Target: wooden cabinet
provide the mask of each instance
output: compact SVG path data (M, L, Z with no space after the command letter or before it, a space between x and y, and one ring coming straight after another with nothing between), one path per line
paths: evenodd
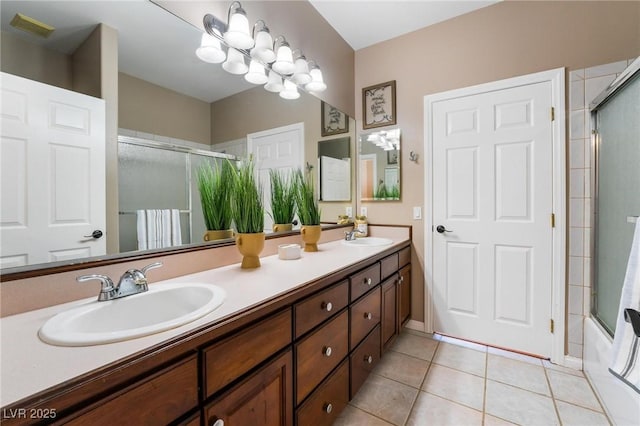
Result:
M381 286L381 340L382 350L385 351L393 343L398 331L397 299L398 293L397 285L398 281L398 275L396 271L396 274L385 280Z
M409 319L411 312L411 266L407 265L402 268L399 273L398 288L398 327L401 328Z
M295 337L298 338L313 328L342 310L348 304L349 300L348 291L349 293L348 281L346 280L329 288L294 305L295 329Z
M198 397L197 356L193 355L181 361L142 380L133 385L103 399L93 405L85 412L72 418L66 418L59 424L82 425L129 425L133 423L153 425L171 423L198 405ZM143 422L135 419L143 419Z
M293 424L292 357L291 350L289 350L256 372L205 407L205 425L213 426L220 419L225 426L287 426Z
M296 422L298 426L306 426L310 425L319 426L329 426L333 424L341 412L347 406L349 399L349 362L345 359L334 373L329 376L316 390L299 408L296 413Z
M360 344L350 355L351 379L350 398L353 398L368 376L378 363L381 355L380 350L380 325L377 325L374 329Z
M354 301L369 291L380 283L380 263L375 263L375 264L353 275L349 278L350 286L350 300Z
M359 343L380 321L380 295L381 293L379 285L377 287L360 300L350 307L350 349L354 349Z

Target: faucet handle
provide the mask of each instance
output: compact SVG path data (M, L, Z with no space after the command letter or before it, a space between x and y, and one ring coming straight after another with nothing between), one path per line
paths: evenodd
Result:
M144 267L140 270L142 273L146 275L147 271L158 268L163 266L163 263L161 262L155 262Z
M99 301L109 300L108 294L115 290L113 282L108 276L97 274L91 274L87 275L79 276L75 279L79 282L85 282L89 281L98 280L101 282L101 289L98 298Z

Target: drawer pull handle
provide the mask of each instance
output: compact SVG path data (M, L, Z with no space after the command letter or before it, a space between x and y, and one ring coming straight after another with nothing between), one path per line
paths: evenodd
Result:
M365 278L364 281L365 284L369 286L371 286L372 282L372 279L370 278Z
M372 318L372 313L368 312L365 312L364 314L364 318L368 320L371 320Z
M212 424L211 422L211 426L224 426L224 421L221 419L215 419L215 420Z
M325 347L324 347L322 352L326 357L330 357L332 353L332 348L327 346Z
M373 361L373 357L370 355L365 355L364 357L364 361L369 364L371 364Z
M331 302L322 302L321 308L326 311L329 312L332 310L333 306Z
M330 414L332 412L333 408L332 404L330 403L326 403L323 407L323 411L328 414Z

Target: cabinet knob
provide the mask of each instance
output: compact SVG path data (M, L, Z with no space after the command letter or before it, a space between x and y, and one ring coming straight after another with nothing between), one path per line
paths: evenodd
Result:
M221 419L214 419L216 420L211 423L211 426L224 426L224 421Z
M371 320L372 318L372 313L368 312L365 312L364 314L364 318L368 320Z
M330 414L332 412L333 408L332 404L330 403L326 403L323 407L323 411L328 414Z
M333 306L331 302L322 302L321 308L326 311L329 312L332 310Z
M364 361L369 364L371 364L373 361L373 357L370 355L365 355L364 357Z
M400 285L401 284L402 284L404 280L404 278L405 277L401 276L398 281Z
M372 279L370 278L365 278L364 281L365 284L369 286L371 286L372 282Z
M332 348L328 346L325 346L323 349L322 353L327 357L331 356L332 352Z

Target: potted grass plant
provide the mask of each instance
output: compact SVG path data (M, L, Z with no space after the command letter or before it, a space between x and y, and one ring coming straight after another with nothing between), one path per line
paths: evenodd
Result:
M310 173L305 177L302 170L298 169L294 175L296 190L296 203L298 214L301 224L301 233L305 246L304 251L309 252L313 252L318 251L317 242L319 241L321 233L320 219L321 213L318 203L318 199L315 195L315 190L312 176Z
M199 190L201 203L206 229L203 239L207 241L230 238L234 235L231 229L232 216L231 205L231 189L228 183L230 182L233 176L233 165L227 161L223 161L212 164L208 162L202 164L197 170L197 185Z
M296 212L296 182L291 173L276 169L271 169L269 173L271 186L271 216L274 222L272 229L274 232L287 231L291 231L293 226L294 217Z
M236 245L243 256L241 268L245 269L260 267L259 255L264 247L265 236L264 231L264 212L262 187L255 177L253 158L241 162L237 168L233 168L232 191L232 215L236 228Z

